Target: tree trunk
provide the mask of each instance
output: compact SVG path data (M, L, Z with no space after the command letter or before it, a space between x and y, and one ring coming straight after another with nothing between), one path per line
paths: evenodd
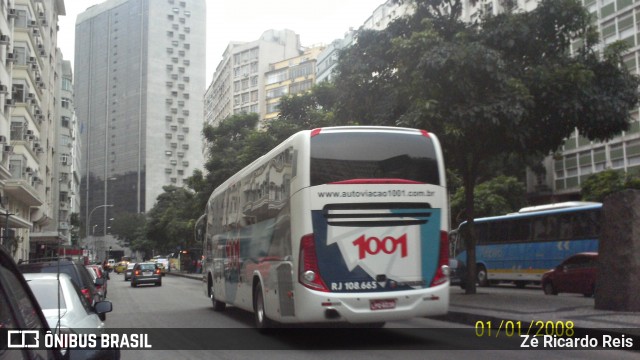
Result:
M465 200L467 227L467 232L463 235L465 240L465 245L467 252L466 266L467 266L465 294L476 294L476 288L477 271L476 264L476 241L474 219L475 215L474 200L474 195L475 181L477 174L474 160L470 160L470 164L466 167L467 171L463 175L463 179L465 190Z

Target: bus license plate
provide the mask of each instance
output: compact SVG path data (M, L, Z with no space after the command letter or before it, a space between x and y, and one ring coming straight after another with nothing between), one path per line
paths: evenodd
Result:
M377 300L370 300L370 310L374 311L378 310L382 310L395 309L396 305L396 300L394 299L381 299Z

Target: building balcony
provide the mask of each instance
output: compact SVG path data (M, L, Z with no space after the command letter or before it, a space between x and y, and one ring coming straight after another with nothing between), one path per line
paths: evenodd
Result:
M31 185L27 179L22 178L16 179L17 178L12 178L5 181L4 193L12 197L30 207L35 207L40 206L44 203L40 198L35 188Z

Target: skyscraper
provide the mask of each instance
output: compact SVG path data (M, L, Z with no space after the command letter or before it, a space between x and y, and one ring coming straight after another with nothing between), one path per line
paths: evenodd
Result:
M75 79L76 113L82 138L84 169L81 193L83 197L82 212L91 235L107 235L108 219L122 213L139 213L151 210L164 185L182 186L185 178L203 163L200 136L203 118L203 103L205 64L205 0L109 0L84 11L76 20L75 61Z

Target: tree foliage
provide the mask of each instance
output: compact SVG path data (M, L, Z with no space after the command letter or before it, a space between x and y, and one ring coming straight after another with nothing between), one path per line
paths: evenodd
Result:
M627 189L640 189L640 178L626 175L619 171L609 169L589 176L582 185L581 192L582 200L587 201L591 201L602 202L610 194Z
M152 246L147 249L144 245L146 240L145 228L146 230L146 219L144 214L130 213L120 213L116 215L111 223L111 234L114 235L121 245L130 247L134 251L142 251L151 250Z
M155 245L154 249L156 252L165 253L174 251L177 247L186 248L194 246L194 230L195 222L202 213L204 209L196 208L195 194L190 190L173 186L164 186L164 192L157 199L157 201L153 208L148 212L146 235Z
M474 205L476 217L496 216L518 211L522 207L526 206L525 187L524 183L515 178L501 175L477 185L474 190ZM456 228L460 223L466 219L465 194L465 189L460 186L451 198L452 228Z
M557 148L575 128L592 140L606 140L628 128L629 111L637 102L638 79L627 71L622 62L621 54L624 49L618 45L609 47L603 57L598 51L596 31L586 10L576 0L542 0L534 11L487 16L475 23L465 23L459 20L461 1L414 0L415 13L394 22L384 31L363 31L358 34L356 45L344 51L339 61L336 82L338 101L335 112L339 120L386 125L400 125L427 129L437 134L443 144L447 166L454 168L461 177L464 188L473 189L489 163L496 158L508 154L540 158ZM472 225L467 245L470 278L475 274L475 237ZM471 225L476 214L474 191L465 192L465 215ZM469 279L468 293L475 292L475 282Z

